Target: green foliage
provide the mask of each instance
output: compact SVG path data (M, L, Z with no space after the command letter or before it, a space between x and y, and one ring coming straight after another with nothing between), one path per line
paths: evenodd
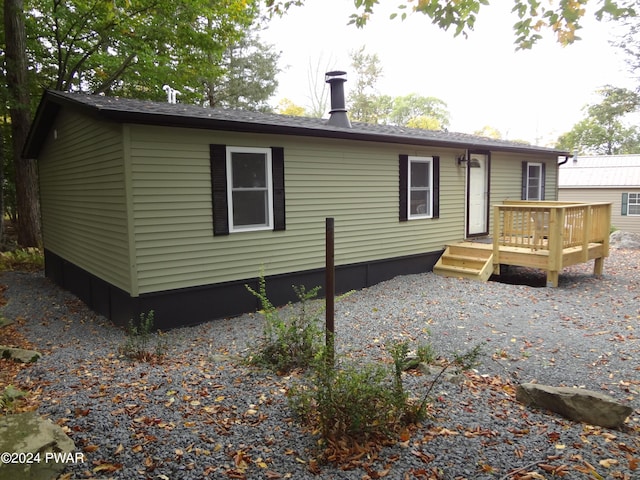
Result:
M482 343L477 345L470 350L462 353L458 352L453 354L453 363L449 366L453 366L457 372L465 371L470 370L476 367L480 364L480 359L484 352L483 353L484 344Z
M418 346L416 350L417 356L421 363L431 364L435 363L437 355L431 343L425 343Z
M421 362L434 363L436 356L431 344L421 346L417 349L418 359L411 355L408 342L396 342L388 348L394 364L391 372L383 366L367 363L356 366L352 364L334 367L331 363L326 361L326 349L317 357L314 371L307 381L291 388L289 392L289 404L299 419L320 432L325 441L348 439L358 441L368 438L391 438L411 424L422 422L428 417L428 408L432 400L431 391L443 378L445 372L453 368L457 373L474 367L482 353L480 344L464 354L455 354L452 361L444 362L441 370L428 386L426 391L419 401L412 399L403 384L403 375L406 369L414 368Z
M311 302L317 295L319 286L309 291L302 287L294 287L298 299L297 310L287 318L282 318L281 313L271 302L267 295L264 272L260 273L257 290L245 286L260 302L265 321L262 340L254 350L250 359L251 363L267 367L281 373L297 368L313 367L309 376L299 384L292 386L288 393L289 405L301 421L320 431L325 441L345 439L358 441L369 438L390 438L408 425L422 421L427 417L431 391L447 369L454 367L458 371L467 370L475 366L481 353L481 345L464 354L454 354L454 359L444 364L442 370L430 384L420 403L411 399L403 384L403 375L405 370L417 367L421 362L434 363L436 359L435 350L430 343L421 344L414 355L410 350L408 342L394 342L389 349L393 362L392 372L385 366L371 363L337 365L333 350L320 342L321 331L318 327L318 316L322 308L314 308Z
M151 362L156 361L160 361L166 353L168 347L166 339L160 331L154 333L154 311L152 310L147 314L141 313L137 322L131 319L126 331L126 338L124 344L119 347L119 352L132 360Z
M254 32L258 28L254 25L247 30L245 36L228 46L223 53L221 63L222 71L220 75L204 82L206 97L206 105L213 107L232 108L267 112L272 110L268 102L269 98L274 94L278 84L276 77L279 72L278 63L280 53L274 50L273 46L261 43L259 37Z
M486 125L472 133L475 135L499 140L502 139L502 135L500 131L494 127Z
M223 2L212 2L200 0L153 0L96 2L87 0L77 0L73 2L52 2L41 0L32 0L25 8L29 61L34 84L41 90L43 86L64 91L83 91L157 100L164 100L163 85L170 82L181 91L180 100L187 103L204 103L203 85L209 81L215 81L227 72L229 67L224 60L225 50L246 37L259 13L257 0L227 0Z
M28 395L28 392L17 389L13 385L9 384L5 388L0 397L0 410L5 414L11 413L15 410L16 406L16 401L25 397Z
M516 38L515 42L518 49L529 49L543 38L540 32L549 31L555 35L558 42L563 45L570 44L579 39L575 32L582 28L581 24L586 12L585 5L597 3L595 0L566 1L566 0L543 2L535 0L515 0L511 12L518 18L513 27ZM490 0L421 0L417 2L406 0L397 5L398 11L391 14L390 18L406 19L408 12L418 12L427 16L433 24L446 31L452 29L455 36L468 37L473 30L481 8L490 4ZM594 15L598 21L636 16L638 12L637 2L633 0L607 0L598 2ZM360 28L366 25L380 0L354 0L356 12L350 16L350 23ZM303 5L305 0L267 0L266 5L270 13L281 15L290 7Z
M37 271L44 268L44 257L41 249L33 247L29 247L27 248L20 248L12 251L4 252L0 252L0 271Z
M313 308L312 301L317 296L320 286L307 291L304 286L293 287L298 299L297 310L287 317L283 318L278 309L274 307L268 298L266 291L266 282L263 273L259 278L259 287L258 292L246 285L246 288L260 301L264 318L263 338L252 351L251 363L264 366L277 372L284 373L296 368L306 368L311 364L321 345L321 330L319 326L319 317L321 309Z
M632 113L637 111L640 104L640 95L627 89L607 86L598 91L602 99L600 103L585 106L586 117L575 125L570 131L560 136L557 142L557 147L581 154L602 154L606 155L640 153L640 129L634 125L625 124L625 117Z
M189 103L204 103L205 95L202 86L217 82L216 96L251 99L258 95L258 107L264 107L264 97L275 91L278 54L268 46L262 45L252 33L257 28L251 23L259 16L258 2L254 0L227 0L223 2L209 2L201 0L153 0L98 2L83 0L71 2L56 2L33 0L24 5L28 61L30 65L29 88L36 103L43 87L66 91L83 91L157 100L164 100L162 86L170 81L181 90L180 100ZM241 95L226 83L237 80L245 87Z
M354 90L350 96L349 103L350 116L352 120L376 124L387 124L434 130L446 129L449 125L450 117L446 102L434 97L424 97L414 93L404 96L393 97L379 94L376 89L378 80L382 77L383 70L377 55L365 53L365 46L351 53L351 65L356 75Z
M280 100L278 105L276 109L276 112L283 115L300 116L308 116L306 109L302 106L297 105L291 100L287 98L284 98Z
M441 130L447 128L450 122L450 115L447 109L447 104L443 101L435 97L424 97L413 93L408 95L394 98L392 104L392 110L390 114L389 123L396 125L404 125L416 128L421 128L425 127L432 130Z
M395 429L402 411L398 407L398 391L390 386L387 369L373 364L365 364L360 366L348 365L337 369L326 360L325 351L317 358L316 367L310 380L310 385L301 384L292 388L289 393L289 404L300 420L319 429L323 438L327 440L349 439L360 440L370 437L389 437Z

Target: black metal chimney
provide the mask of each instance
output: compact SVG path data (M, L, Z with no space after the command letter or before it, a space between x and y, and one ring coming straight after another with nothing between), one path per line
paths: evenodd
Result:
M331 105L330 116L328 120L329 125L347 128L351 128L351 124L347 114L345 103L344 86L344 82L346 82L346 72L342 71L330 71L325 74L325 81L330 84L331 96Z

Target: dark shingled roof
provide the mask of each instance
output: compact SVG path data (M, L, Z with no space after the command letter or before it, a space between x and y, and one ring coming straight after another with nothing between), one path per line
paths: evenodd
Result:
M231 131L331 138L427 146L515 152L555 154L559 156L570 155L566 151L459 133L418 129L387 125L380 125L352 122L352 128L331 126L323 119L227 109L209 108L194 105L178 104L53 91L44 92L23 152L26 158L36 158L59 109L63 106L76 109L103 119L121 123L131 123Z

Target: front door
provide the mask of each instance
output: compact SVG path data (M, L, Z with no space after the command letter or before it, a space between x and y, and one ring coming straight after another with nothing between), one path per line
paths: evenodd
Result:
M488 153L477 153L469 152L467 164L467 236L477 236L488 235L489 231L489 188L490 158Z

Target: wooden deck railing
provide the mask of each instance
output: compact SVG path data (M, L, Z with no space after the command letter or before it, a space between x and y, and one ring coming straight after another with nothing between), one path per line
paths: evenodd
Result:
M601 246L602 255L596 259L595 271L601 271L603 257L608 255L611 211L611 203L586 203L543 201L536 202L526 201L506 201L494 207L493 232L494 268L501 263L501 247L517 247L513 250L523 251L528 249L530 253L547 256L545 268L548 272L552 272L556 281L558 272L564 267L564 253L573 252L572 261L587 262L590 258L590 250L596 243Z
M586 246L590 243L608 243L610 225L611 203L586 203L543 201L536 202L526 201L506 201L494 207L494 226L493 239L498 245L528 248L535 250L551 250L555 245L561 249L580 246Z

